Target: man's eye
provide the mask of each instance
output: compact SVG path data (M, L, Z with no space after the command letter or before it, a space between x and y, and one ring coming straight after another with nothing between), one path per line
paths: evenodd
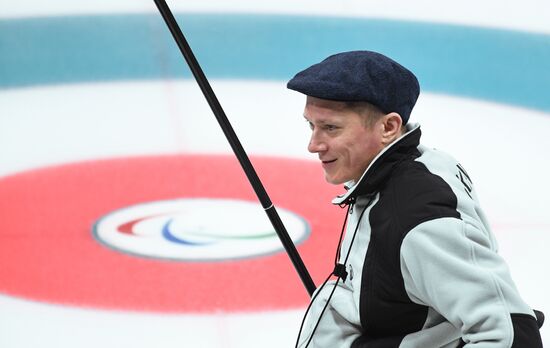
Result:
M328 131L332 131L337 129L337 127L333 125L326 125L325 124L324 129Z

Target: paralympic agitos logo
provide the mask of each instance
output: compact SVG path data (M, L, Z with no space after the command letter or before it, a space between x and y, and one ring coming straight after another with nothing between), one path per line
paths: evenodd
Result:
M245 258L271 254L282 250L282 245L259 203L235 199L195 198L152 202L132 206L117 210L99 219L94 227L94 234L100 242L113 249L130 254L148 257L192 261L210 261ZM289 211L280 209L279 213L293 241L298 244L306 239L309 233L309 226L303 218Z

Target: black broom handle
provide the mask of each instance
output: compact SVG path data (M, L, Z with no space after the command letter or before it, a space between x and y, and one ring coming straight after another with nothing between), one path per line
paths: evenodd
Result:
M216 118L233 150L245 173L256 194L271 222L276 232L310 296L312 295L316 288L314 283L298 252L267 193L248 157L232 127L208 81L193 53L165 0L154 0L162 16L174 38Z

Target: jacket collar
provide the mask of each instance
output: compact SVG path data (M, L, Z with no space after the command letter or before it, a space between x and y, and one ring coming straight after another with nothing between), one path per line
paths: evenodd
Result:
M420 142L421 132L419 124L410 124L406 126L408 131L385 148L376 156L367 168L357 183L351 181L345 184L347 191L343 194L338 196L332 200L332 204L343 205L347 205L354 201L357 196L368 195L376 192L379 187L391 173L395 165L403 160L412 156Z

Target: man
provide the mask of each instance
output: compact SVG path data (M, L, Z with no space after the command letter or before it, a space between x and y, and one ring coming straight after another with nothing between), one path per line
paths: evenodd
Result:
M332 184L345 184L347 191L333 200L334 204L348 207L345 237L339 247L334 273L338 278L327 282L316 291L297 343L299 347L331 347L375 348L409 347L428 348L451 347L510 347L519 348L542 347L539 330L542 320L520 297L504 261L497 253L496 243L481 209L471 180L466 172L452 157L419 144L421 133L419 125L408 123L410 114L419 94L419 84L413 73L384 55L368 51L355 51L335 54L299 73L288 83L288 88L307 95L304 116L312 131L308 150L318 155L327 181Z

